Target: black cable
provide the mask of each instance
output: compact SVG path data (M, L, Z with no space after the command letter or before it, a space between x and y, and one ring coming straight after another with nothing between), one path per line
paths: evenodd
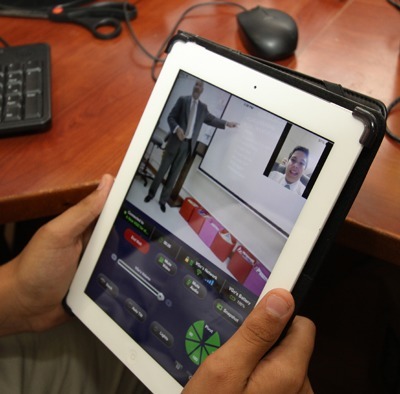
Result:
M395 141L400 143L400 135L397 135L392 132L387 125L386 130L386 134ZM389 105L387 109L388 111L387 118L388 118L394 107L400 103L400 96L399 96Z
M400 10L400 2L397 0L387 0L389 4L390 4L399 10Z
M132 38L146 56L153 60L162 60L157 57L153 55L149 52L147 50L141 43L137 37L133 29L133 27L131 23L131 19L129 16L128 7L129 3L126 1L123 3L124 9L125 20L128 27L128 29Z
M4 47L8 47L10 46L8 42L1 37L0 36L0 41L3 45Z
M234 6L239 7L243 11L248 10L243 6L234 2L226 1L212 1L210 2L205 2L194 5L185 10L178 19L177 21L155 55L153 55L149 52L144 47L140 42L135 33L132 25L130 20L128 16L127 2L124 2L124 6L125 18L129 31L133 40L139 47L153 62L151 70L151 76L154 82L156 81L155 70L159 63L163 63L166 59L160 58L169 42L176 32L179 26L186 16L191 12L196 9L200 7L207 6Z
M213 2L206 2L197 4L190 7L183 12L171 30L170 33L165 40L157 53L157 59L163 53L166 47L177 30L179 26L187 15L194 10L200 7L209 6L221 5L228 6L234 6L238 7L245 12L246 8L239 4L233 2L225 1L215 1ZM155 60L152 67L152 77L155 82L156 80L155 73L155 69L159 61Z

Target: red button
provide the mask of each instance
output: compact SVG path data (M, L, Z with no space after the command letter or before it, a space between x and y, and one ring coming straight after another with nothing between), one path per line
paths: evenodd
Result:
M137 234L133 231L129 229L126 229L124 235L126 240L129 242L141 252L144 254L148 253L150 248L149 243L144 240Z

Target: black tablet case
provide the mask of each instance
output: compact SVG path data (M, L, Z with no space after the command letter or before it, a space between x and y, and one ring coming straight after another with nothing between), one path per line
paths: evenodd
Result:
M179 31L170 41L166 50L167 54L176 41L193 42L213 52L256 70L297 88L352 111L354 117L360 119L364 124L365 129L360 141L364 147L334 207L302 272L297 281L292 293L296 301L296 309L298 309L319 269L341 225L344 221L360 189L385 134L387 110L384 104L377 100L357 92L345 88L338 84L322 80L303 74L280 65L247 55L190 33Z

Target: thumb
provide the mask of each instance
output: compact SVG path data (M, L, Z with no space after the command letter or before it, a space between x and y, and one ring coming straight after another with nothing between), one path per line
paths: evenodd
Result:
M236 363L235 369L238 368L244 374L249 376L265 353L275 344L293 313L294 309L294 301L291 293L283 289L274 289L268 293L258 304L250 314L239 329L221 350L228 352L227 357ZM240 353L235 356L235 353Z

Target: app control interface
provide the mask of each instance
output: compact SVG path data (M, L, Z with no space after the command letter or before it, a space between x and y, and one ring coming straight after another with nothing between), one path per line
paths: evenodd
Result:
M125 202L87 288L86 293L151 355L169 371L181 384L185 384L205 358L221 346L237 329L254 306L258 297L239 284L230 276L216 267L145 214L133 206L129 202Z
M180 72L159 119L141 163L117 216L85 291L87 295L152 357L182 385L186 384L201 363L227 341L240 326L254 307L266 283L331 149L332 143L312 133L185 72ZM185 140L188 145L184 165L187 171L179 173L181 188L175 198L178 204L162 203L179 146L176 136L176 124L182 128L190 113L178 113L186 99L195 96L202 104L197 104L197 126ZM158 186L152 190L158 172L168 160L169 169L162 176ZM162 133L164 144L155 145L154 139Z

